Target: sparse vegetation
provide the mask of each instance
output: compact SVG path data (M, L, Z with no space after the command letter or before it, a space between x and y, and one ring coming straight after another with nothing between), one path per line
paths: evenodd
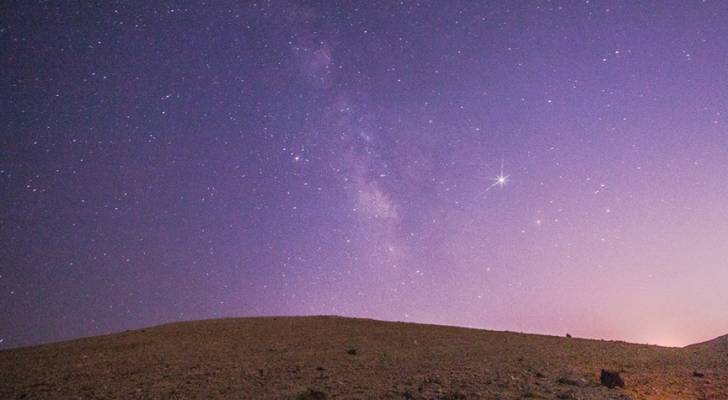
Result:
M296 397L296 400L326 400L327 398L326 394L324 392L317 390L313 389L309 389L304 392L300 394Z
M485 331L448 327L328 317L303 317L299 318L255 318L215 320L173 324L136 331L63 343L0 352L0 399L38 398L149 398L270 399L313 400L347 398L398 398L422 400L503 399L636 399L728 399L728 341L716 341L680 349L605 341ZM624 387L615 379L602 381L601 368L619 375Z

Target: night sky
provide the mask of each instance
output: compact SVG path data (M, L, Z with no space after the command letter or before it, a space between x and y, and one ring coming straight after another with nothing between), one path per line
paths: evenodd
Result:
M653 343L679 346L728 333L728 6L724 1L593 1L535 2L416 1L102 2L4 2L0 9L0 124L0 349L99 334L181 320L242 316L327 314Z

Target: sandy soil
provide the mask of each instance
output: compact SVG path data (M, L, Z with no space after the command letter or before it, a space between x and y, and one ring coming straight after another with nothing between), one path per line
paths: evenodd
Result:
M728 399L728 337L681 349L603 341L477 330L451 327L331 317L279 317L230 319L177 323L136 331L0 352L0 399L87 399L108 398L141 399L294 399L309 400L338 398L375 399ZM599 374L602 368L619 371L626 387L609 389L600 384Z

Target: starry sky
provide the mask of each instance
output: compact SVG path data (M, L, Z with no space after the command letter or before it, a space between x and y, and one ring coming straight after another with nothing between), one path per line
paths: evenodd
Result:
M0 12L0 124L0 349L118 331L172 321L237 316L329 314L652 343L681 346L728 333L728 48L728 4L720 1L245 1L3 2Z

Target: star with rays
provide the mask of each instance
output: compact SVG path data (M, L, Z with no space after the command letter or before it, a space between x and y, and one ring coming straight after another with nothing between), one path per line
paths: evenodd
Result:
M503 188L509 180L510 175L504 174L504 161L502 158L500 172L496 177L490 179L493 183L486 189L486 193L487 192L496 187Z

